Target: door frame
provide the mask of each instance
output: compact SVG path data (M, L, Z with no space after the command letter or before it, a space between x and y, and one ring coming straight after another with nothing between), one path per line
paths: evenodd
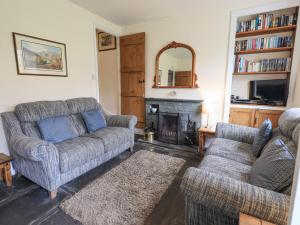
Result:
M97 38L96 34L97 30L100 30L113 35L116 36L116 44L117 48L116 49L117 53L117 57L118 77L118 94L120 98L119 97L118 108L118 114L122 113L121 112L121 86L120 59L120 53L119 42L119 38L122 34L121 28L120 30L113 29L109 26L101 24L94 22L92 25L92 29L93 53L92 53L94 61L94 74L91 75L91 78L95 81L96 91L95 95L98 102L100 101L99 90L99 79L100 75L99 73L98 52L98 47Z
M300 9L300 0L285 0L280 2L265 4L254 7L249 8L240 10L235 10L231 11L230 22L230 30L228 44L228 50L226 72L225 96L223 106L223 122L229 122L230 101L231 97L232 81L234 69L234 61L235 57L234 53L235 45L235 38L237 19L240 17L249 15L262 13L270 11L284 9L284 8L299 7ZM293 106L293 102L295 94L295 85L298 71L297 71L300 65L300 29L299 14L298 16L296 37L294 45L293 58L291 72L290 77L289 92L289 96L287 104L287 108Z

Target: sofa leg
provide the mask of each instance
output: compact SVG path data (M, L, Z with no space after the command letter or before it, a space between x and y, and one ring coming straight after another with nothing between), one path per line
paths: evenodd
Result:
M57 195L57 191L56 190L54 191L49 191L49 196L51 199L55 199Z
M133 147L134 146L130 147L130 151L133 152Z

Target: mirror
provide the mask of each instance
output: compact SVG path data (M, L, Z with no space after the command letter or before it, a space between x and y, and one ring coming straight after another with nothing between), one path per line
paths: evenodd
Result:
M179 43L173 42L168 45L159 51L156 58L156 71L153 88L193 88L197 87L196 83L196 76L194 72L194 67L195 55L194 50L190 46Z

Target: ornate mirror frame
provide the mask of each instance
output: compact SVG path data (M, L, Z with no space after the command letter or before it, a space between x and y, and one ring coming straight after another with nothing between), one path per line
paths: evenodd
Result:
M178 43L174 41L164 47L157 53L156 57L155 70L154 83L152 87L155 88L198 88L198 85L196 84L197 78L197 76L195 72L195 59L196 57L194 49L190 46L182 43ZM161 86L157 85L158 81L159 65L159 59L161 54L165 51L172 48L177 48L180 47L188 49L192 54L192 84L188 86Z

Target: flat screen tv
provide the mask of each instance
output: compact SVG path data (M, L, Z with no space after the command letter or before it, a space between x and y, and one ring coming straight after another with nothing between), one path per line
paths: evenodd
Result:
M250 99L252 100L259 99L264 101L271 102L277 101L282 102L285 104L287 99L287 90L288 92L287 83L287 79L276 79L274 80L259 80L251 81L250 84Z

